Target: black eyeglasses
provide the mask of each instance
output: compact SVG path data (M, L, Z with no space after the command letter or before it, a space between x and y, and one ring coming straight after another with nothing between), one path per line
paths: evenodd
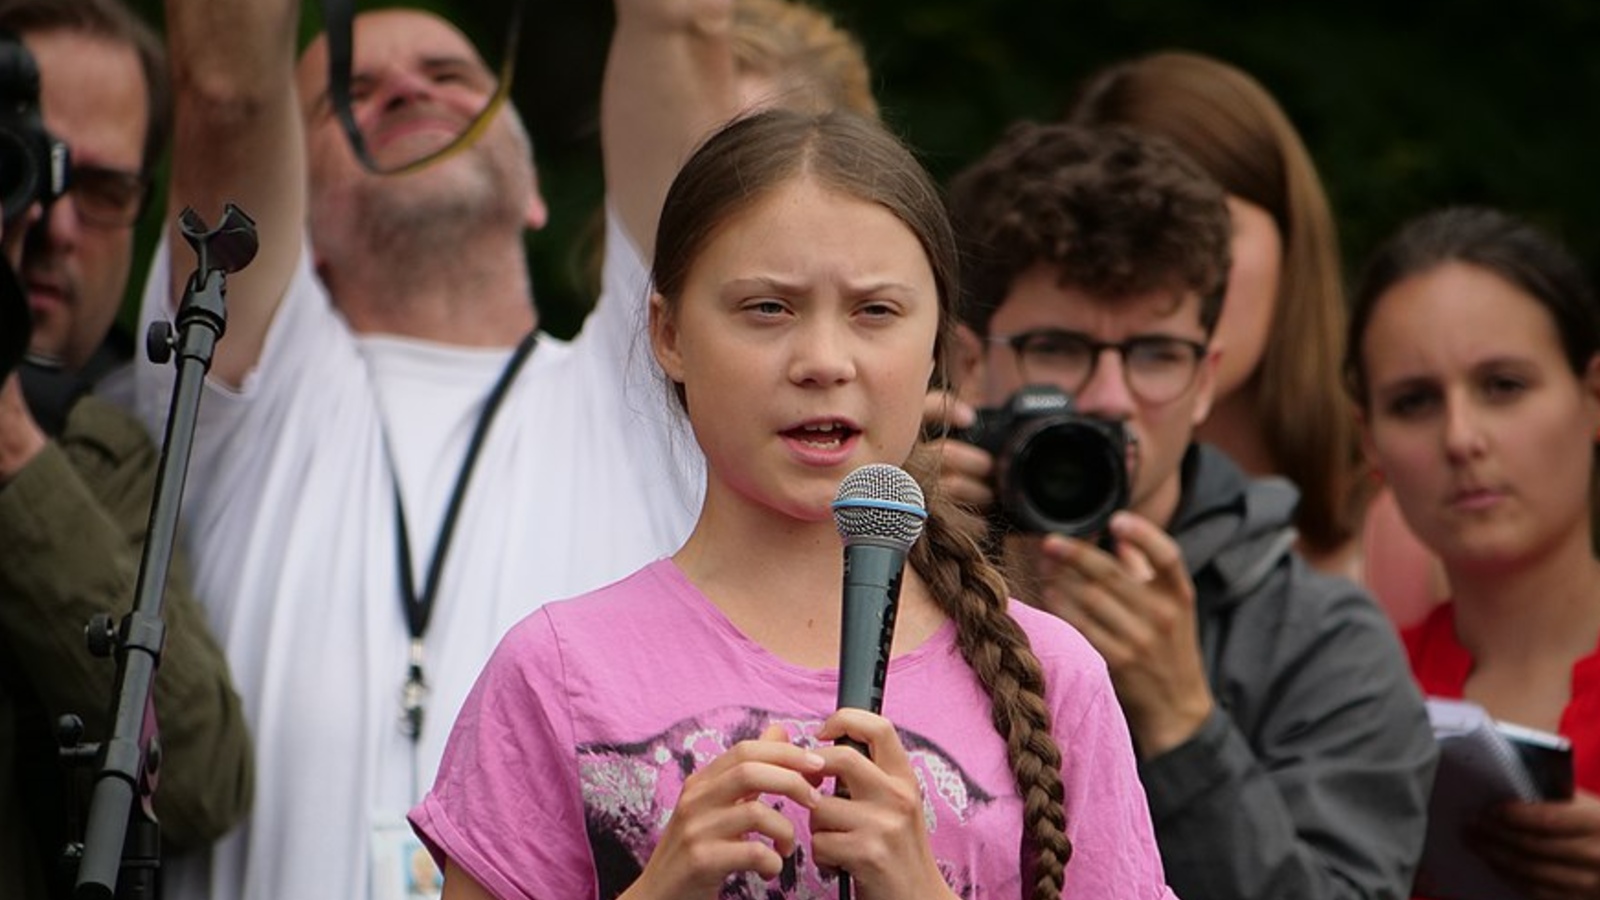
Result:
M1011 347L1027 382L1053 384L1070 394L1076 394L1092 380L1102 353L1108 349L1119 353L1127 387L1141 401L1153 404L1165 403L1178 397L1192 384L1207 347L1203 342L1163 335L1142 335L1117 343L1100 341L1082 333L1057 329L1039 329L1006 336L990 336L988 341Z
M75 165L70 168L64 193L72 202L80 218L89 223L108 228L131 226L137 222L143 210L149 194L149 182L142 174L125 170L88 165Z

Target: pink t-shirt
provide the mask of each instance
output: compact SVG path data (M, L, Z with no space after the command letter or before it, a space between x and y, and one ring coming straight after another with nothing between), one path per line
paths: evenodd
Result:
M572 601L547 604L510 630L481 675L456 722L434 788L410 816L414 827L438 857L448 857L498 897L550 899L616 896L635 879L657 843L686 776L774 721L806 741L835 708L838 671L805 669L780 660L744 636L666 559L616 583ZM986 695L955 646L950 624L915 649L890 661L883 714L896 723L923 786L925 820L934 855L954 892L963 897L1022 897L1022 807ZM1013 602L1012 608L1045 668L1055 738L1062 748L1068 834L1075 848L1065 876L1065 898L1169 898L1127 729L1102 660L1079 634L1059 620ZM804 810L770 797L796 823L800 844L781 883L768 884L753 874L731 876L721 897L834 897L838 883L812 862Z

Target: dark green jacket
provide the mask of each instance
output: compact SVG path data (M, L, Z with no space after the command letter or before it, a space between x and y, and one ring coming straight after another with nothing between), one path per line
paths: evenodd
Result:
M64 713L76 713L86 722L85 741L101 741L109 729L115 662L89 655L84 640L85 625L95 612L109 612L118 623L131 608L158 463L158 451L135 419L90 396L73 407L62 434L12 480L0 486L0 897L17 900L58 896L47 887L47 874L67 837L68 793L55 757L54 721ZM164 856L216 840L244 817L252 797L252 758L248 732L225 660L190 589L181 554L175 558L161 610L168 629L154 695L164 757L154 805L162 830ZM86 789L77 792L79 829L90 799ZM90 784L90 772L84 771L79 784Z

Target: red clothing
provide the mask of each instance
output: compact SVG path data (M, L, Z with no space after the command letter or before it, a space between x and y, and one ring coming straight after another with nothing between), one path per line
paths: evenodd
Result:
M1457 638L1454 626L1453 604L1447 603L1438 607L1421 623L1405 630L1402 635L1416 680L1426 695L1461 699L1465 682L1472 668L1473 660ZM1561 716L1558 731L1572 742L1576 786L1588 792L1600 794L1600 645L1576 664L1572 672L1571 697Z

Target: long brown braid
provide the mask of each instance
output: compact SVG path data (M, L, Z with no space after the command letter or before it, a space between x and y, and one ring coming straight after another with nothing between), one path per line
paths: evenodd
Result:
M958 649L987 692L991 702L993 724L1006 743L1007 754L1024 806L1024 832L1036 855L1036 877L1032 900L1057 900L1061 895L1065 868L1073 849L1065 830L1064 791L1061 775L1062 753L1052 736L1050 711L1044 699L1044 672L1024 632L1007 611L1008 590L998 570L987 561L973 535L972 514L942 496L934 483L931 452L919 451L908 461L907 470L923 485L930 511L922 538L912 549L909 562L926 583L935 602L956 623Z

